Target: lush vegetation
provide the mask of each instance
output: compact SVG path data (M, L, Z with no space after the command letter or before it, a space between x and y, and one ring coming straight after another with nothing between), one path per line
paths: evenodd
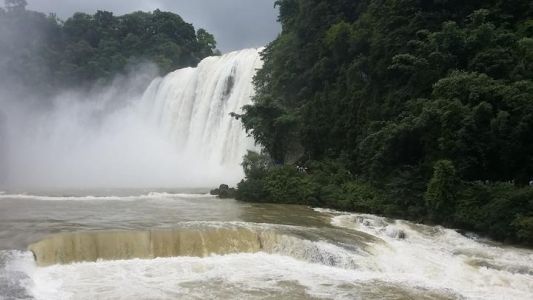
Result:
M178 15L157 10L151 13L137 12L117 17L110 12L99 11L93 15L78 12L64 22L55 16L26 10L26 0L6 0L4 9L0 8L0 84L14 88L52 91L58 88L88 85L101 81L107 81L117 74L125 71L128 67L145 62L155 62L163 74L181 67L196 65L203 58L217 53L215 38L203 29L195 30L193 26L187 23Z
M231 188L227 185L225 184L221 184L218 188L211 190L210 193L212 195L217 196L222 199L236 198L236 190L235 188Z
M500 240L533 244L533 189L528 186L533 178L533 5L530 0L468 0L281 0L276 2L283 31L263 52L264 66L255 77L256 94L253 104L246 107L240 118L248 131L264 148L264 154L249 154L243 163L247 178L239 184L237 197L243 200L309 204L379 214L459 227L484 233Z

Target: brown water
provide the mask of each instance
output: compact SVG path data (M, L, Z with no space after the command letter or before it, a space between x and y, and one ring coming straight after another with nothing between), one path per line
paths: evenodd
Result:
M512 248L465 237L452 230L366 215L319 210L301 206L244 203L233 200L222 200L202 194L181 194L177 191L113 190L97 191L40 192L30 195L13 193L0 195L0 299L214 299L530 299L533 294L533 252L525 249Z

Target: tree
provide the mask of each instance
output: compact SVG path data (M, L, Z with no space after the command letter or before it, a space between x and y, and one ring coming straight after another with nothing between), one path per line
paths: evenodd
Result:
M244 156L242 164L243 169L246 177L248 178L259 179L263 177L272 166L272 163L268 156L252 151L248 151L248 153Z
M111 80L116 74L125 71L127 65L149 61L157 64L162 75L182 67L195 66L204 58L213 54L211 47L216 45L214 37L204 30L200 32L201 41L197 39L194 27L175 14L161 11L149 12L137 12L121 16L115 16L110 12L98 11L94 14L76 13L64 22L60 21L53 15L47 16L41 13L30 11L25 11L26 1L20 0L6 0L7 11L0 10L0 72L0 84L11 85L16 82L18 89L45 90L52 93L54 89L79 86L87 87L97 82L105 82Z
M213 55L217 44L215 39L213 35L209 33L204 29L200 28L197 32L197 38L200 49L199 52L203 55L208 56Z
M453 214L457 190L457 181L455 168L450 160L440 160L435 163L433 175L428 185L425 197L429 218L434 221L441 222Z

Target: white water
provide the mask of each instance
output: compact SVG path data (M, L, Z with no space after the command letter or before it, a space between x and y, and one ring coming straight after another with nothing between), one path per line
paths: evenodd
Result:
M178 70L162 78L158 78L148 85L146 80L154 76L137 73L114 83L108 87L88 93L66 92L53 99L53 108L39 108L25 105L21 101L0 102L0 109L5 111L6 120L7 153L6 166L0 167L0 179L4 178L6 187L18 189L112 187L117 188L140 187L198 187L215 186L221 183L236 184L242 177L241 159L248 149L255 149L253 140L246 135L241 123L230 116L232 112L239 113L244 105L250 103L253 92L253 76L262 63L257 49L248 49L216 57L205 58L197 67ZM144 92L138 88L148 86Z
M403 278L413 281L423 282L456 291L470 299L530 299L533 295L533 251L495 244L491 246L490 241L478 241L474 238L468 238L451 229L446 229L440 226L432 227L399 220L389 220L385 218L371 215L359 214L346 214L333 212L332 224L339 227L352 229L368 233L382 239L387 243L381 244L375 244L372 251L374 255L372 270L386 274L390 278ZM406 238L398 238L400 231L404 234Z
M243 175L234 173L235 167L239 165L246 150L253 148L253 140L245 135L241 123L230 116L232 112L240 113L243 106L250 103L253 92L252 79L256 71L262 64L257 50L251 49L227 54L221 57L210 57L201 62L197 68L188 68L175 71L164 78L153 81L143 96L144 101L151 111L151 117L175 144L180 155L203 160L211 166L224 166L228 176Z
M465 237L455 231L366 215L317 210L329 219L338 232L316 225L322 218L310 214L305 222L298 218L307 216L291 206L250 205L196 194L144 193L137 195L68 196L60 195L19 194L0 192L0 208L5 209L0 224L0 239L14 245L26 244L26 236L42 236L41 230L53 232L117 228L134 229L153 227L171 228L188 221L206 222L205 226L267 227L273 230L287 230L282 224L300 225L301 236L280 236L259 253L236 253L223 256L160 258L149 260L102 261L45 267L37 267L30 252L11 250L24 247L12 247L0 252L0 298L73 299L303 299L314 298L339 299L533 299L533 251L504 246ZM241 124L228 116L250 101L252 94L251 78L261 64L257 50L244 50L219 57L205 59L198 67L179 70L153 82L142 96L134 96L123 106L110 111L104 109L117 93L110 93L103 102L74 103L65 101L50 116L34 119L30 126L38 128L11 147L19 152L10 163L14 179L45 185L70 184L125 186L130 185L201 185L236 181L241 177L239 162L246 149L253 146L242 130ZM355 235L351 242L340 241L340 235L357 231L373 236L373 241L359 241ZM98 127L87 126L98 115Z
M26 286L37 299L309 299L313 298L326 299L407 299L414 297L418 299L452 299L457 296L453 291L411 282L398 278L384 278L377 273L359 272L317 264L308 263L291 257L261 253L254 254L236 254L203 258L185 257L145 260L115 261L35 268L30 262L31 257L27 256L25 261L19 261L17 265L11 266L12 270L19 270L30 275Z
M0 291L13 298L62 299L263 299L533 299L533 251L506 246L479 239L466 237L453 230L374 216L319 209L315 210L279 205L249 204L197 195L154 193L134 196L109 197L104 207L98 198L68 197L59 198L11 196L0 202L7 210L7 229L0 236L5 241L16 241L24 237L9 229L9 225L26 228L24 233L42 237L39 228L43 226L60 226L61 231L80 231L120 226L126 229L167 228L197 229L207 245L227 243L236 247L239 230L261 233L260 252L227 254L205 253L206 257L184 257L101 261L37 267L30 252L10 250L0 252ZM234 235L221 234L219 239L213 233L222 228L237 230ZM44 211L44 215L26 212L24 207L30 205ZM245 242L255 242L254 235L244 234L240 237ZM59 207L51 200L62 200Z
M197 198L216 197L209 194L174 193L160 192L149 192L149 193L140 195L128 196L111 195L109 196L95 196L91 195L85 196L49 196L29 194L25 193L19 194L10 194L0 193L0 201L4 199L38 200L41 201L132 201L139 200L162 199L166 198L175 200L177 198Z

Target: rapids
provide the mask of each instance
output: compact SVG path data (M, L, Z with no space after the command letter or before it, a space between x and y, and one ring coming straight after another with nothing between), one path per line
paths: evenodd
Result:
M246 151L256 147L237 121L229 115L250 102L253 95L252 77L261 65L259 49L249 49L203 60L196 68L182 69L152 81L143 94L114 89L95 95L97 101L77 101L72 95L51 113L34 118L21 111L23 123L9 121L8 144L8 190L0 192L0 299L354 299L533 299L533 251L499 244L471 235L463 235L454 230L368 215L286 205L244 203L229 199L223 200L211 196L203 189L116 189L125 186L203 186L237 182L243 175L239 164ZM41 189L30 193L16 183L32 183Z
M533 294L533 251L502 245L470 235L465 237L454 230L368 215L286 205L240 203L233 200L221 200L205 194L188 194L181 190L155 191L121 190L102 194L97 192L40 194L1 194L0 201L0 293L7 299L189 299L209 298L270 299L288 298L293 299L530 299Z

